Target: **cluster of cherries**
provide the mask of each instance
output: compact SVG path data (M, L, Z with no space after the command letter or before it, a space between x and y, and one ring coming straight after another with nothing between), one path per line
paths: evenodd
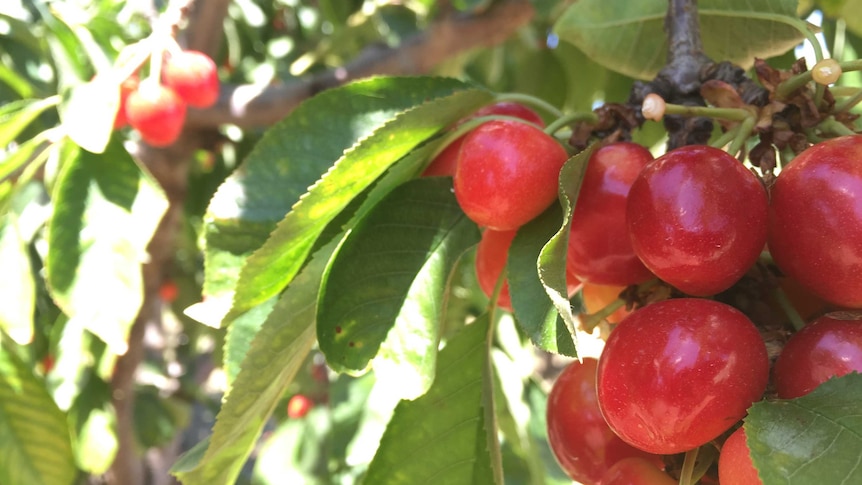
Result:
M166 53L163 64L159 70L151 69L151 76L141 81L136 72L123 80L120 86L120 105L114 121L114 129L120 129L128 125L137 130L143 141L153 146L162 147L173 144L179 136L184 125L187 107L204 108L211 106L216 102L219 94L219 83L217 69L213 60L205 54L197 51L187 50L174 53Z
M754 173L725 151L706 146L684 146L656 158L638 144L623 142L605 144L591 153L573 215L566 265L571 290L581 285L588 312L604 306L625 288L658 278L686 295L615 313L607 319L615 324L599 359L572 363L558 378L549 397L547 412L549 441L557 459L571 477L585 484L671 484L662 456L683 453L712 442L721 449L718 471L722 485L761 484L752 463L740 423L751 405L763 397L771 378L777 397L790 399L806 394L831 377L862 370L862 315L851 310L862 308L862 135L825 140L804 151L782 170L769 191ZM476 256L477 278L483 290L489 295L505 269L509 246L519 228L549 207L557 198L559 173L569 156L560 142L542 130L542 119L526 107L504 103L486 107L473 116L504 115L515 118L488 120L452 143L433 160L423 175L452 175L456 197L465 214L484 229ZM761 332L745 314L730 305L706 298L728 290L762 258L770 258L781 271L812 294L845 311L822 315L791 336L772 368ZM512 310L505 284L497 301L501 307Z

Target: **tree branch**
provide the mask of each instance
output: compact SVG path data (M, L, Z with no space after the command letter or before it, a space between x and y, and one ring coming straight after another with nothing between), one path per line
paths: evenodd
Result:
M431 24L428 29L406 40L396 48L377 45L368 47L355 59L345 66L292 83L269 86L241 85L223 85L219 101L211 108L188 111L187 125L193 127L213 127L223 124L232 124L242 127L263 127L271 125L288 114L302 101L320 91L372 75L415 75L427 73L445 60L465 51L500 43L532 18L534 9L528 0L507 0L495 4L482 14L463 17L446 17Z

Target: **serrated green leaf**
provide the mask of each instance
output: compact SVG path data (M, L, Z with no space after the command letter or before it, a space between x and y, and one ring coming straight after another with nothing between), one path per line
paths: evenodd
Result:
M56 96L48 99L36 100L29 99L10 102L0 107L0 149L4 149L10 143L45 110L56 105L59 100ZM5 160L0 167L5 168L6 162Z
M223 363L228 385L230 386L240 371L240 367L255 336L261 327L267 316L273 309L277 300L277 296L259 305L237 318L227 330L225 338Z
M569 7L555 25L554 30L562 39L575 45L596 62L608 68L638 79L652 79L666 63L667 41L663 26L668 2L661 0L646 0L635 2L624 0L580 0ZM705 53L716 61L730 61L745 67L752 66L755 57L765 58L784 53L804 40L804 34L798 29L806 27L796 16L796 0L702 0L698 5L702 41Z
M45 389L43 382L35 377L27 366L4 345L0 350L0 483L11 485L72 485L77 476L66 419Z
M126 352L128 331L136 316L143 300L141 266L149 259L146 248L167 207L167 201L158 183L138 167L116 137L101 156L70 145L66 147L63 165L57 180L53 196L55 208L48 225L49 248L46 260L47 278L51 293L59 307L72 319L80 319L86 328L108 344L113 352L120 354Z
M491 100L491 93L470 87L454 80L418 78L379 78L377 84L360 83L357 87L367 90L350 93L354 97L372 96L395 97L412 88L411 96L417 106L394 116L390 121L374 125L374 131L344 153L321 179L315 183L278 225L264 245L246 260L241 272L228 321L277 293L291 280L303 263L319 234L356 196L364 190L392 164L447 125ZM328 125L329 121L317 120Z
M493 395L488 340L489 316L485 314L466 327L449 342L439 354L437 376L428 393L413 401L403 401L397 406L364 479L363 484L467 483L486 484L501 483L501 478L495 470L492 455L496 454L499 460L499 449L493 415Z
M567 289L566 258L572 216L589 159L597 145L594 144L568 160L561 170L559 178L559 198L563 211L563 222L560 228L548 241L539 253L538 266L539 278L543 285L546 293L561 317L569 334L574 338L576 326L575 317L568 299Z
M185 454L174 465L170 471L184 484L233 485L267 420L308 354L315 340L315 325L316 304L323 271L339 240L334 241L320 249L280 297L252 342L232 387L217 417L212 435Z
M86 150L93 153L103 153L112 136L114 122L120 103L120 82L107 75L96 76L89 82L77 86L71 89L65 97L59 111L64 130L70 139Z
M569 356L577 356L571 333L566 328L565 324L543 285L538 273L538 262L541 251L551 237L558 232L562 222L562 212L559 206L554 206L519 230L510 248L507 266L507 276L512 304L517 322L535 345L544 350Z
M744 425L753 463L758 470L764 485L809 485L813 483L844 484L862 483L862 393L862 375L854 373L827 381L809 394L799 398L790 400L762 401L754 404L750 409Z
M25 345L33 339L33 317L35 305L35 286L27 246L18 227L18 215L14 212L10 212L4 215L0 215L0 266L4 275L0 279L0 293L4 298L4 302L0 307L0 329L13 339L17 344Z
M381 367L379 378L401 379L401 394L406 398L415 398L425 392L433 379L443 299L449 274L460 255L479 240L478 229L462 212L452 192L451 179L439 177L418 179L401 185L375 206L372 212L353 229L334 258L322 290L318 320L318 342L330 365L338 370L362 371L381 350L374 368Z

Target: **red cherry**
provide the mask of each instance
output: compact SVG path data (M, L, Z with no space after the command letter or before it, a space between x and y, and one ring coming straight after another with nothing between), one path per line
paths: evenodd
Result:
M559 172L568 158L566 151L554 138L532 125L515 121L495 120L481 125L467 135L462 146L454 179L455 196L464 211L476 224L498 230L511 230L516 229L537 216L550 206L557 197Z
M750 451L746 442L746 436L743 428L741 427L730 435L722 446L718 462L718 468L719 478L721 485L763 485L754 466L750 455Z
M179 290L175 282L171 280L164 281L159 289L159 293L161 298L164 302L171 303L175 301L178 295Z
M210 57L201 52L188 50L168 57L163 68L163 83L174 90L189 106L200 108L208 107L214 104L218 98L219 90L219 83L216 65Z
M45 374L49 373L55 366L55 357L49 353L44 356L42 360L42 364L43 368Z
M627 205L626 218L634 251L649 269L660 278L688 294L698 296L712 295L730 287L754 264L763 249L766 240L767 194L759 180L732 156L718 149L706 146L685 146L671 151L647 165L631 187Z
M115 118L113 127L115 130L120 129L128 125L128 119L126 113L126 107L128 102L128 98L130 94L138 89L140 80L137 74L134 74L124 80L120 85L120 104Z
M660 457L648 454L625 443L610 429L602 416L598 406L596 395L596 371L598 363L595 359L585 358L582 363L574 362L564 369L555 382L548 396L547 413L547 424L549 444L559 464L573 480L586 483L597 483L613 464L624 458L636 456L647 458L652 468L663 465Z
M632 184L646 164L654 158L646 148L633 143L614 143L600 148L591 155L580 190L572 219L567 258L567 268L582 281L596 284L625 286L649 280L653 275L636 256L632 247L625 222L627 195Z
M186 112L186 104L178 97L174 91L163 86L145 81L137 89L128 96L126 112L130 125L140 133L143 140L152 146L159 147L167 146L176 141L182 130Z
M609 304L617 300L626 287L622 286L617 286L599 285L588 283L584 283L582 289L582 296L584 307L587 313L593 314L601 310ZM624 318L631 313L623 306L615 311L605 319L612 324L619 323Z
M685 298L658 302L635 311L621 322L611 333L599 362L598 375L598 397L600 408L610 427L625 441L643 450L657 454L673 454L693 449L717 437L741 419L750 405L761 397L767 385L769 365L765 346L757 329L745 315L726 304L704 299Z
M459 121L455 126L474 118L493 115L504 115L516 117L543 127L544 123L542 119L537 113L523 105L511 102L499 102L479 109L470 116ZM454 176L456 170L458 157L460 148L466 136L464 135L451 142L443 151L439 153L422 174L422 176Z
M773 371L774 382L778 396L787 399L799 397L805 395L830 378L844 375L853 371L862 372L862 313L836 312L822 316L790 337L776 362Z
M517 231L498 231L487 229L482 233L482 237L478 245L475 260L475 269L479 285L486 296L490 297L493 293L498 279L505 269L507 262L509 249ZM497 301L498 306L510 312L512 311L511 301L507 281L504 282Z
M780 173L772 189L769 216L769 249L779 268L823 299L843 307L862 308L862 136L854 135L832 139L817 144L801 153Z
M292 419L298 419L304 417L310 410L314 404L307 396L300 394L296 394L289 399L287 406L287 416Z
M621 460L615 464L604 474L599 483L602 485L676 485L678 482L662 471L651 462L643 458L633 457Z

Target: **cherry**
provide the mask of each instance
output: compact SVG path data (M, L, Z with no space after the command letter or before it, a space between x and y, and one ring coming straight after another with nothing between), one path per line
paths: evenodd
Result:
M178 295L179 290L175 282L171 280L165 280L162 284L159 289L159 294L162 300L167 303L171 303L175 301Z
M830 378L844 375L853 371L862 372L862 314L846 312L833 312L819 318L791 336L775 363L773 374L776 391L779 397L789 399L805 395Z
M484 116L497 115L504 115L517 117L540 126L544 128L544 122L538 114L526 106L512 102L500 102L480 108L470 116L463 119L454 125L458 126L468 120ZM422 174L422 176L454 176L457 165L457 160L461 146L466 136L465 134L452 142L436 156Z
M775 262L782 271L825 300L843 307L862 308L862 136L852 135L824 141L804 151L781 171L771 191L768 230L768 247Z
M479 225L498 230L511 230L516 229L540 214L557 198L559 172L568 158L567 152L555 139L535 126L520 122L504 120L494 120L481 125L467 135L461 148L454 180L455 196L466 215Z
M475 269L479 285L488 298L492 295L498 279L505 269L507 262L509 249L517 231L496 231L488 229L482 233L482 237L478 245L475 260ZM504 282L497 301L498 306L510 312L512 311L511 301L508 288L508 282Z
M706 146L684 146L669 152L647 165L632 185L627 203L626 218L632 245L636 254L653 273L685 293L697 296L707 296L723 291L739 280L758 258L766 242L767 194L759 180L732 156L718 149Z
M304 417L311 409L314 405L310 398L302 394L295 394L289 400L287 406L287 416L291 419L298 419Z
M584 307L587 313L594 314L619 298L620 294L627 288L623 286L618 286L598 285L590 283L584 283L582 289L582 295ZM618 323L631 312L623 306L615 311L605 319L612 324Z
M163 83L174 90L190 107L203 108L213 105L217 100L219 92L219 83L216 65L210 57L201 52L190 50L169 56L165 62L163 70Z
M186 105L174 91L158 84L143 81L137 90L130 94L127 101L126 112L130 125L140 133L143 140L152 146L159 147L167 146L176 141L182 130L186 112Z
M137 90L140 82L139 76L137 74L133 74L124 80L120 85L120 104L115 118L113 127L115 130L120 129L128 125L128 119L126 113L126 107L128 102L128 98L131 93Z
M566 367L556 380L548 396L547 412L547 424L549 444L559 464L573 480L586 483L597 483L612 465L623 458L636 457L646 458L651 467L663 466L660 457L648 454L625 443L610 429L602 416L598 406L596 394L596 371L598 363L595 359L586 358L580 363L576 361Z
M646 164L654 159L646 148L633 143L615 143L598 148L590 157L572 217L566 267L582 281L599 284L624 286L644 282L654 276L636 256L632 247L625 222L627 197L632 184Z
M625 441L648 452L659 454L673 454L693 449L717 437L744 416L748 407L764 393L768 379L768 361L766 348L757 329L744 314L726 304L704 299L685 298L661 301L636 310L612 330L599 362L597 383L599 406L610 427Z
M604 474L599 483L602 485L676 485L678 482L662 471L653 463L646 459L638 457L630 457L619 461L615 464Z
M721 485L763 485L757 471L754 467L746 440L745 430L741 427L729 436L722 446L718 462L718 472Z

